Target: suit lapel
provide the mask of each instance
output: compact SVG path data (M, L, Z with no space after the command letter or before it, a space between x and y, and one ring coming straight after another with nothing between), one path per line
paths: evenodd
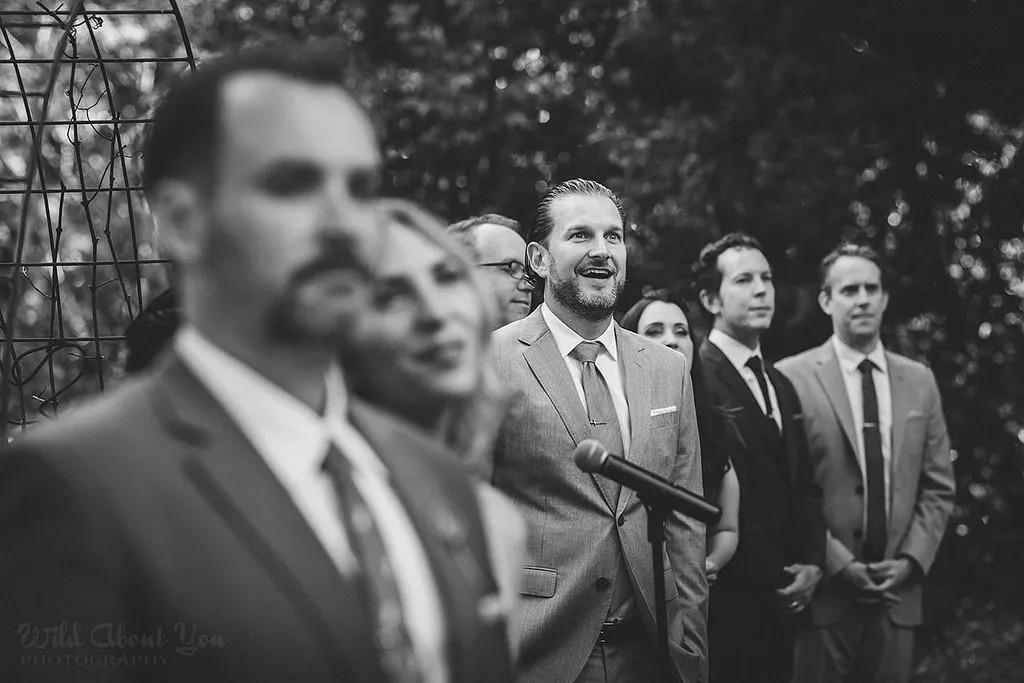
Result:
M592 436L592 430L581 402L574 382L541 313L539 307L521 323L520 341L528 345L522 355L537 379L541 387L551 401L576 445ZM619 489L613 482L602 476L590 474L591 478L599 489L608 509L614 512Z
M644 355L642 346L616 326L615 330L617 347L630 419L630 445L628 459L640 465L644 454L650 422L651 395L647 388L653 385L655 380L649 359ZM619 495L618 512L624 510L635 494L632 490L627 488Z
M476 653L464 651L478 634L459 631L479 623L476 612L478 605L475 597L495 591L489 572L480 566L469 545L470 523L456 503L472 505L474 501L456 501L450 488L444 489L445 482L438 482L439 472L433 464L438 447L410 434L408 429L385 420L357 402L353 402L350 418L353 424L388 467L395 490L403 502L425 550L445 609L446 626L449 630L449 663L453 667L452 680L472 680L464 669Z
M857 443L855 424L840 365L830 341L826 341L824 345L820 347L815 374L839 420L842 429L850 445L850 453L856 453Z
M754 397L747 383L720 349L713 342L708 342L706 345L705 358L712 360L711 367L718 378L729 390L732 395L739 403L746 418L743 422L753 425L759 436L759 441L767 445L768 449L783 461L785 457L781 452L783 444L776 424L766 416ZM789 468L783 462L783 466Z
M891 395L892 417L891 449L890 456L890 473L891 479L890 492L895 488L896 478L907 420L907 411L912 402L909 385L904 370L894 359L892 354L886 353Z
M163 375L157 409L164 424L181 447L181 459L185 473L263 567L308 622L311 632L322 638L326 656L348 680L373 681L381 677L375 658L365 656L375 647L365 626L369 622L353 583L343 578L285 489L224 410L179 360L174 359Z
M797 432L802 426L793 419L800 411L800 406L792 401L793 397L788 390L784 390L787 381L773 365L767 365L767 374L773 383L779 407L782 430L780 441L791 480L799 468L796 459L798 455L797 439L803 435Z

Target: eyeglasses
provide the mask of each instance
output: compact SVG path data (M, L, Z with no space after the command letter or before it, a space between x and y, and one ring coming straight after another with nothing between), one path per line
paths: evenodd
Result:
M522 262L515 260L508 261L476 264L480 267L494 267L499 268L511 277L517 280L521 279L526 275L525 266Z

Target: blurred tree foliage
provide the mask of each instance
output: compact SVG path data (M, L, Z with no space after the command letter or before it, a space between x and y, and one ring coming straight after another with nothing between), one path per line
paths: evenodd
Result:
M605 182L623 198L633 223L628 299L635 299L645 284L689 293L689 267L703 243L729 230L746 230L764 241L780 281L778 320L765 346L773 357L788 355L824 340L830 327L816 305L818 260L842 238L870 243L888 256L893 272L885 336L888 346L931 365L939 379L955 450L959 487L954 517L932 578L929 626L919 680L960 680L986 657L962 654L989 645L991 681L1024 676L1007 657L1022 640L1020 619L1005 614L1024 606L1019 577L1024 565L1024 182L1017 156L1024 141L1023 4L1016 0L788 0L773 4L731 0L298 0L182 1L193 43L205 54L274 36L340 38L359 77L356 91L374 112L384 144L387 191L418 200L451 220L493 209L527 221L540 194L553 182L580 175Z

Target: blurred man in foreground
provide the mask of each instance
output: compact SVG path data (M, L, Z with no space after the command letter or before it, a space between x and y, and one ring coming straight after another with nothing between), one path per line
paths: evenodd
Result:
M160 367L59 421L15 440L0 464L0 680L236 681L451 681L512 680L503 621L492 607L496 600L476 498L452 456L431 440L349 397L335 359L340 340L367 301L366 285L382 239L375 201L380 160L369 120L342 86L338 56L315 47L268 47L213 61L175 85L160 104L145 151L145 182L163 240L178 268L183 325Z

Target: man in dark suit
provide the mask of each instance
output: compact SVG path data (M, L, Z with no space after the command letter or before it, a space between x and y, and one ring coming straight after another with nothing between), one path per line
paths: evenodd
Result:
M955 488L948 436L935 377L927 367L886 350L880 342L881 321L888 302L880 256L867 246L841 245L822 260L819 305L832 318L834 334L823 345L779 362L779 370L792 380L804 406L804 421L816 477L825 494L825 517L829 532L826 579L810 604L814 628L798 635L795 680L801 683L901 683L910 680L913 651L913 630L922 621L922 584L938 550L953 503Z
M493 483L512 498L528 523L528 562L522 580L521 681L530 682L630 683L662 680L655 637L655 580L664 580L671 654L677 675L687 683L702 680L706 653L705 618L704 525L674 513L667 522L665 577L653 577L645 513L635 494L600 475L582 473L573 462L573 449L584 439L595 438L609 450L690 490L701 491L700 457L689 374L683 356L615 325L612 315L625 278L626 260L624 214L616 196L600 183L576 179L551 188L538 206L527 254L530 268L544 283L544 304L525 318L497 330L492 337L496 373L514 397L496 445L493 464Z
M145 181L159 230L178 267L183 326L158 368L66 417L15 440L0 461L0 681L459 681L512 680L509 654L475 494L452 456L424 436L348 397L335 357L339 341L365 301L368 267L382 240L374 205L380 161L370 122L342 86L338 56L314 47L261 48L205 64L170 89L157 111L145 152Z
M739 546L733 559L721 572L710 599L709 628L711 679L714 683L788 682L792 673L794 631L806 621L805 609L823 572L825 539L821 492L814 482L801 422L800 405L791 384L764 360L760 347L760 336L769 329L774 311L774 287L771 270L759 243L752 237L734 232L703 248L697 268L701 302L713 318L713 330L699 352L714 405L734 423L726 448L740 482Z

